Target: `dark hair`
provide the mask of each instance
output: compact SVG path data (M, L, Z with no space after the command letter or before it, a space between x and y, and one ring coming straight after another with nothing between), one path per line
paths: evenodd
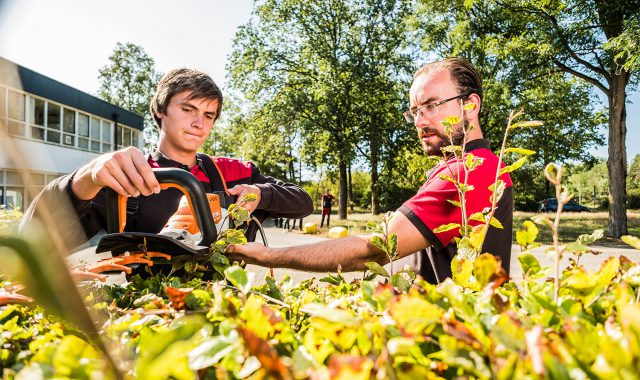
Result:
M218 100L218 104L215 121L220 115L223 99L222 93L219 88L211 78L206 74L196 70L183 68L173 70L164 75L159 82L150 105L150 110L157 127L160 128L161 119L156 116L156 112L166 114L166 111L172 97L177 94L186 91L192 91L187 100L198 99L203 99Z
M413 80L420 76L438 69L444 69L448 70L460 94L470 93L474 93L479 96L481 101L483 96L482 91L482 79L480 75L473 65L462 58L453 57L427 64L418 69L414 75Z

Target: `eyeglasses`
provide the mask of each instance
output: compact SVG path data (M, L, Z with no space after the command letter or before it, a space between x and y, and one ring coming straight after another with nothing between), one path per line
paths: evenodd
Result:
M465 93L434 103L429 103L417 108L415 111L409 110L402 113L407 123L415 123L418 116L429 118L434 117L438 115L438 106L443 104L452 100L469 97L470 93Z

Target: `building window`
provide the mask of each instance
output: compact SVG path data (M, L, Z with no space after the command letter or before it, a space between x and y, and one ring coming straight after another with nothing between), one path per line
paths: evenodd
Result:
M19 136L25 136L25 95L14 91L9 90L8 95L8 117L11 119L7 121L8 127L8 133L12 135Z
M101 150L100 140L101 136L101 132L100 119L91 116L90 121L90 151L100 152Z
M47 141L50 142L60 144L60 140L61 134L60 132L61 128L61 119L60 115L61 107L55 104L49 103L47 105Z
M24 191L22 188L6 187L6 192L4 205L10 209L15 209L24 210Z
M6 115L6 91L4 87L0 87L0 117L5 117Z
M22 210L24 207L24 188L20 177L17 171L7 170L5 173L5 181L0 186L4 186L4 200L3 204L7 207L11 209L17 208Z
M9 118L19 121L25 121L25 95L10 90L8 98L8 114Z
M123 139L122 141L124 146L130 146L131 144L131 130L127 128L123 128Z
M50 174L45 174L45 185L49 184L51 182L55 179L61 176L62 175Z
M113 123L102 120L102 152L108 152L112 150L113 130Z
M98 153L112 151L117 143L117 149L132 145L138 147L140 140L140 134L138 130L120 125L116 128L114 122L99 117L84 113L30 94L25 94L0 86L0 116L3 120L1 127L11 135L24 137L64 146L77 148Z
M43 100L36 98L30 98L30 106L29 106L31 129L31 137L35 139L41 140L45 140L45 118L46 116L45 103Z
M69 146L75 146L75 139L76 123L75 125L76 117L76 112L67 108L63 108L63 144Z
M43 189L45 185L61 175L62 174L48 173L28 172L30 181L29 194L25 193L25 184L23 184L22 179L17 171L13 170L0 170L0 207L4 206L11 209L16 208L23 210L27 207L30 200L29 195L35 196Z
M90 119L88 115L80 113L78 113L78 147L82 149L89 149L89 121Z

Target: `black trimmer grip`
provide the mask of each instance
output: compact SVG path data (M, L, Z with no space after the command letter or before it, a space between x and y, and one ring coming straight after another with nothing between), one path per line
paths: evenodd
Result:
M184 193L187 197L199 228L202 234L202 240L197 244L200 246L208 246L215 242L217 235L217 231L207 200L206 192L202 185L195 176L185 170L174 168L157 168L152 170L161 185L162 189L171 188L176 188ZM107 231L109 234L122 232L126 223L126 197L120 195L110 188L106 188L105 202L107 221Z

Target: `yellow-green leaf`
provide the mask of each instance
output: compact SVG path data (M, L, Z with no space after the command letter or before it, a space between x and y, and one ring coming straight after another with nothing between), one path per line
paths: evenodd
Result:
M438 177L443 180L453 182L451 183L455 183L454 184L458 182L457 180L450 176L446 174L439 174Z
M502 229L504 228L502 224L501 224L499 220L498 220L494 217L493 216L490 220L489 224L495 228Z
M544 124L540 121L526 121L517 123L511 125L509 129L512 130L517 128L521 128L534 127L541 126Z
M621 237L621 239L627 244L631 246L636 249L640 249L640 239L636 237L628 235L626 235Z
M512 172L518 169L523 166L527 159L527 157L526 156L519 159L515 162L512 164L500 169L499 174L502 175L506 173Z
M477 221L485 223L485 216L480 212L476 212L469 216L469 220Z
M446 201L457 207L461 207L461 203L458 201L453 200L449 199Z
M511 153L520 154L526 156L532 155L536 153L537 152L532 150L521 148L507 148L505 151L505 153Z
M458 223L450 223L448 224L442 225L435 228L433 232L435 233L439 233L449 231L458 228L459 228L462 226Z

